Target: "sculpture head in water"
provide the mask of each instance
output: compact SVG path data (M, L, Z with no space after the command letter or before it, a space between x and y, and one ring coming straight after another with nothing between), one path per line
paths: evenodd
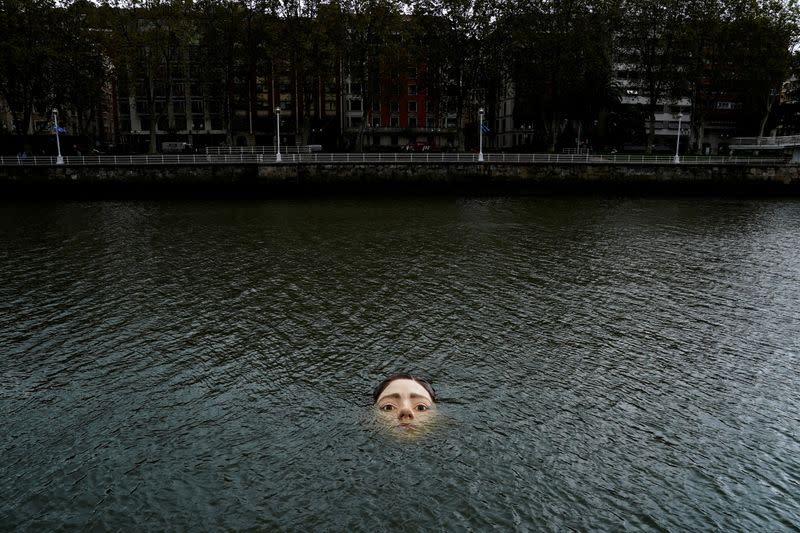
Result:
M435 411L436 393L426 380L410 374L395 374L387 378L377 386L373 393L373 401L381 419L393 426L406 431L413 431L432 419Z

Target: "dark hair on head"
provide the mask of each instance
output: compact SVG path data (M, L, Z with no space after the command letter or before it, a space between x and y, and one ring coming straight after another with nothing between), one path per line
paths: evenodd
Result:
M433 401L437 402L437 396L433 388L428 381L423 378L406 373L398 373L390 376L383 380L373 391L373 404L377 402L381 394L388 385L392 382L399 379L406 379L414 381L420 384L428 393Z

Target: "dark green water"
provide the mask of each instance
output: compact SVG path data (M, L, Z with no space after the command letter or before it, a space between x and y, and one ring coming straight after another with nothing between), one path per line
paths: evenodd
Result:
M172 530L416 531L421 530L798 531L800 510L800 202L680 199L438 199L280 201L257 203L0 204L0 529L25 531L80 530ZM428 376L443 398L439 427L417 440L399 440L374 425L368 405L370 389L388 373L407 369Z

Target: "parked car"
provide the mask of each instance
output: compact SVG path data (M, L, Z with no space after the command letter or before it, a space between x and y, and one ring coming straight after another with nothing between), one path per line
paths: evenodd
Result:
M407 144L403 148L404 151L415 152L428 152L432 150L432 146L428 142L422 141L415 141L417 142Z
M184 142L172 142L168 141L166 142L162 142L161 148L163 153L194 153L193 147L190 143Z

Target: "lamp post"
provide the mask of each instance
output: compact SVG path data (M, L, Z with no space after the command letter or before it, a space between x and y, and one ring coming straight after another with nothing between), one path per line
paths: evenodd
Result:
M482 149L482 141L483 125L484 109L481 107L478 112L479 112L479 148L478 161L482 162L484 161Z
M277 141L276 162L277 163L281 162L280 145L280 118L281 108L277 106L275 110L276 118L276 130L277 134L276 137Z
M676 164L680 163L679 149L680 145L681 127L682 118L683 116L680 111L678 114L678 126L676 142L676 150L674 158L674 163Z
M58 115L58 111L55 109L53 109L53 113L55 133L56 137L57 147L57 154L58 152L56 163L58 165L64 165L64 160L61 153L60 147L59 132L58 121L57 119Z

